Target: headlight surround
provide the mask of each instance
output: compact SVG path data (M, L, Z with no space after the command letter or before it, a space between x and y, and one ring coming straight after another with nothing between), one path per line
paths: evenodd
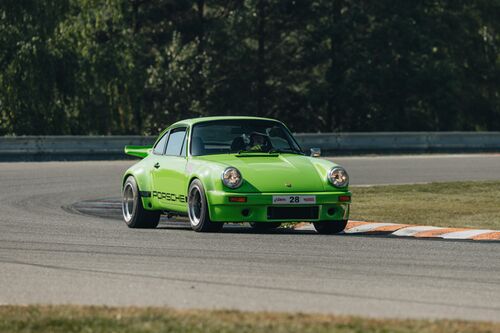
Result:
M347 172L344 168L337 166L331 169L328 174L328 179L333 186L338 187L344 187L348 185L349 183L349 177Z
M241 174L236 168L232 167L227 167L222 174L222 181L225 186L231 189L233 189L237 188L242 185L243 179L241 175Z

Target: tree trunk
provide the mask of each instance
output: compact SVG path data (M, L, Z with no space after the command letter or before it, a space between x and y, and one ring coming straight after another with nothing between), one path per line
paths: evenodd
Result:
M133 100L131 107L133 108L134 116L134 121L136 125L136 134L141 134L143 129L143 123L141 106L142 104L140 100L139 101ZM140 2L136 0L131 2L132 6L132 14L133 34L134 36L138 34L140 29L139 18L139 12L138 14Z
M327 74L328 87L327 116L326 131L333 131L341 129L342 125L342 118L341 111L338 104L338 88L340 87L341 75L340 60L338 55L339 53L339 49L342 44L342 35L339 29L339 22L341 19L341 12L343 4L343 0L333 0L331 5L330 20L330 48L329 52L330 62L330 67Z
M266 0L259 0L257 5L258 21L258 45L257 78L257 115L264 115L265 113L264 98L265 100L265 12Z
M197 49L198 57L196 64L195 71L196 71L195 76L197 79L197 97L200 104L200 110L203 115L206 111L206 104L205 100L206 96L205 91L205 81L202 72L204 63L205 41L205 19L204 14L205 4L205 0L197 0L198 28L198 45Z

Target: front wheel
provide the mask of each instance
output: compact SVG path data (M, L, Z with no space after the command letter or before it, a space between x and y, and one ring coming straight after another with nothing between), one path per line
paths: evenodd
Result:
M191 184L188 191L188 214L190 222L191 227L194 231L201 232L216 232L221 230L223 226L223 223L217 222L212 222L209 217L208 206L203 186L201 182L196 178Z
M316 230L319 234L334 234L342 232L345 228L347 224L347 220L339 220L341 221L336 221L314 222L313 224Z
M123 187L122 198L122 211L124 220L128 227L133 228L156 228L159 222L161 213L156 211L148 211L144 209L137 184L133 176L128 176Z

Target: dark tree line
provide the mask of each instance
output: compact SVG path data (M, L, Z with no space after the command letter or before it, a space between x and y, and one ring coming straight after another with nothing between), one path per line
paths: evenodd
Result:
M209 115L256 115L282 119L295 131L397 131L500 130L500 0L398 0L359 1L353 0L75 0L1 0L0 5L0 135L51 134L154 134L161 128L179 119Z

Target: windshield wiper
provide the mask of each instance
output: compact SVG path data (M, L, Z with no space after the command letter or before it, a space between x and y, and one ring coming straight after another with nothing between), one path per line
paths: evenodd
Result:
M269 154L274 153L291 153L293 154L306 155L301 151L293 149L272 149L268 152Z
M265 153L265 152L257 150L241 150L236 154L240 154L251 153L249 154L256 153L261 154Z

